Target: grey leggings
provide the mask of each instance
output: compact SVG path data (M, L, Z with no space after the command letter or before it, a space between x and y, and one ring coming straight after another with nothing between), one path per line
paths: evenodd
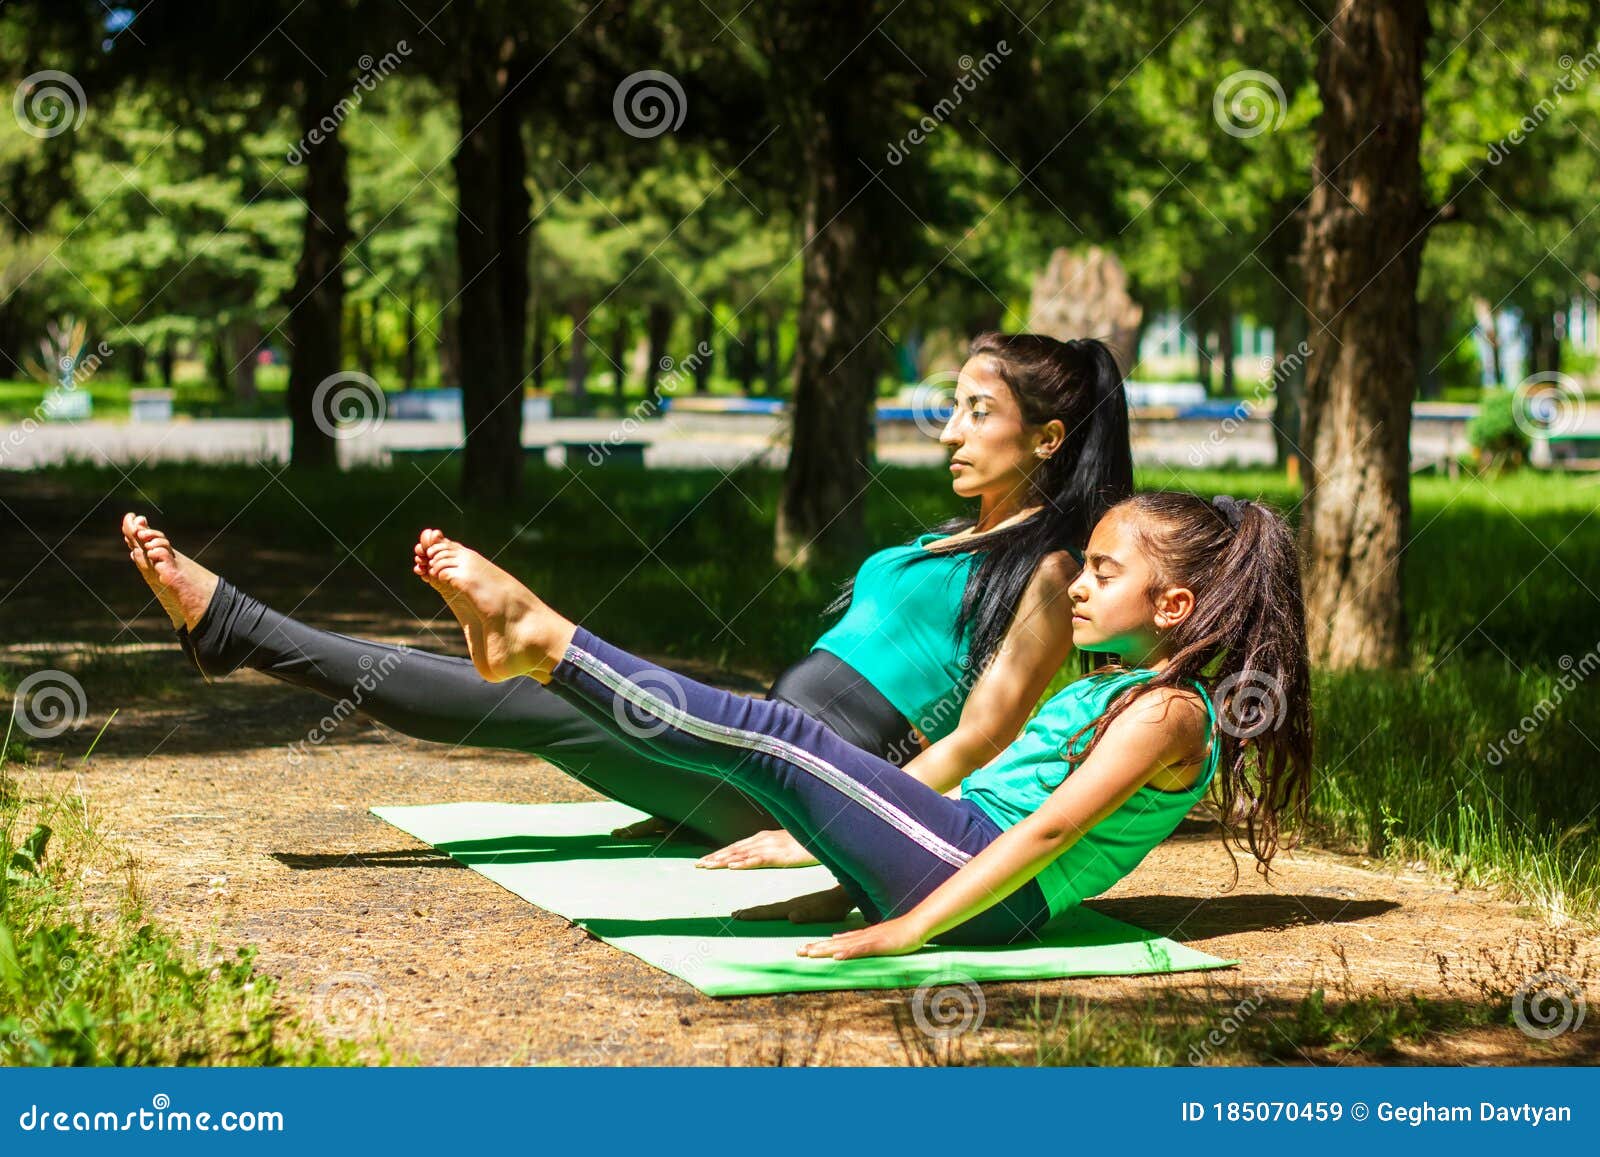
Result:
M736 787L642 755L559 696L529 678L491 684L481 678L469 660L322 631L279 613L220 578L214 596L192 633L179 628L180 644L207 680L220 679L243 665L336 700L351 700L366 715L411 737L448 744L512 750L539 756L599 793L665 819L688 834L722 844L781 825ZM905 718L864 677L827 652L815 651L780 675L768 696L795 705L856 746L897 764L921 748Z

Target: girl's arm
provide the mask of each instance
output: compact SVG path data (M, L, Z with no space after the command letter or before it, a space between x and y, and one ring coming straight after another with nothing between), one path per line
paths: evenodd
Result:
M1018 609L994 658L972 686L956 728L905 764L904 771L940 792L950 792L962 778L994 757L1017 736L1052 679L1072 652L1071 604L1066 592L1077 574L1077 565L1068 552L1058 552L1042 560L1019 602ZM699 867L738 869L808 866L817 862L790 834L780 829L756 833L709 854L697 862Z
M1081 836L1110 815L1162 769L1193 763L1208 738L1206 712L1195 696L1179 689L1165 689L1145 695L1115 719L1086 761L1071 773L1038 811L1007 830L908 913L882 923L804 946L800 955L840 959L908 953L999 902L1029 880Z
M1020 599L1016 613L994 657L973 684L955 729L907 762L904 771L940 792L949 792L968 774L986 763L1016 738L1050 683L1072 652L1071 601L1066 591L1078 574L1077 563L1064 551L1043 558Z

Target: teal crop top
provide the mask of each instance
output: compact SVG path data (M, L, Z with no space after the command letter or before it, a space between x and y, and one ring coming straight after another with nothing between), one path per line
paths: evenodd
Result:
M1116 694L1133 682L1156 674L1151 668L1137 668L1127 671L1088 675L1074 682L1047 701L1019 737L987 765L967 776L961 785L962 797L972 801L1005 830L1036 811L1072 770L1062 756L1062 746L1081 728L1101 717ZM1176 792L1143 785L1120 807L1070 845L1037 876L1052 915L1103 892L1130 873L1154 847L1168 837L1211 784L1221 755L1214 706L1204 687L1195 682L1206 706L1212 741L1201 774L1190 788ZM1086 731L1072 753L1081 754L1094 735Z
M830 652L861 674L915 727L932 742L954 731L973 681L966 638L958 638L956 628L969 571L978 553L929 550L924 545L944 537L930 532L910 543L871 554L856 574L851 603L841 618L815 642L812 649Z

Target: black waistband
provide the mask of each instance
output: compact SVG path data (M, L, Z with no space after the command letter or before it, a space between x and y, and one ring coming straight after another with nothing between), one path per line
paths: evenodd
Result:
M786 702L813 716L850 742L899 766L921 751L921 743L909 721L866 678L839 657L823 650L815 650L780 674L769 691L769 698Z

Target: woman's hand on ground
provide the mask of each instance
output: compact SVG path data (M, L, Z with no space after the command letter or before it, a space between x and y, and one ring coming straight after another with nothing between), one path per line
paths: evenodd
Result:
M781 902L737 910L733 914L734 919L756 921L787 920L795 924L832 923L844 920L855 906L855 902L841 886L824 891L805 895Z
M806 957L845 960L864 957L893 956L911 953L923 947L927 938L902 917L860 929L838 933L825 940L813 942L798 949L797 954Z
M707 855L696 862L696 866L711 869L721 868L738 869L803 867L817 864L815 858L786 831L780 829L760 832Z

